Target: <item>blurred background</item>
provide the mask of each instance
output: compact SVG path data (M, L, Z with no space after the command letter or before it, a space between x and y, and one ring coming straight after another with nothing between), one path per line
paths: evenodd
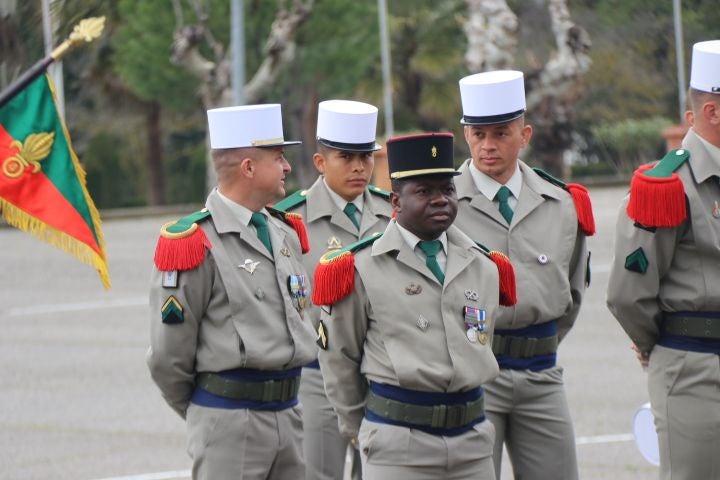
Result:
M692 43L717 37L720 12L716 0L655 1L651 0L337 0L116 0L0 0L0 89L5 86L44 55L43 19L59 44L79 20L91 16L106 16L106 26L102 37L65 57L61 71L66 120L77 153L86 170L90 193L99 209L202 202L213 179L206 179L206 109L239 103L233 92L233 51L241 53L240 96L244 103L282 103L286 138L304 140L304 145L286 151L294 167L289 190L309 185L316 175L312 166L317 102L331 98L357 99L380 107L378 137L421 131L450 131L456 134L457 163L468 156L461 129L458 79L483 70L510 68L525 71L529 116L536 131L526 160L564 178L626 178L636 165L660 157L665 147L662 131L680 121L678 74L687 76ZM231 48L232 3L241 5L238 49ZM383 44L380 25L386 25L387 44ZM387 55L387 71L383 72L383 50ZM678 67L678 52L682 53L682 71ZM675 47L680 25L680 51Z

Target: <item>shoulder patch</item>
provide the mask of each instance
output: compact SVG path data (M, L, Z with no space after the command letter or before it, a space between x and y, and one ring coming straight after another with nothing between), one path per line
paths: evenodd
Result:
M292 194L286 197L275 204L273 206L274 209L283 211L292 209L306 202L307 198L307 190L303 189L304 190L299 190Z
M567 191L571 196L574 203L580 228L586 236L593 236L596 230L594 216L591 202L589 194L586 188L580 184L576 183L566 183L539 168L532 169L542 178L550 183Z
M205 258L206 250L212 246L204 231L197 224L211 216L207 208L203 209L181 218L174 222L170 222L162 226L156 249L154 259L155 264L159 271L188 270L193 269L200 265Z
M628 270L643 274L646 273L649 266L649 262L642 247L640 247L631 253L626 257L625 264L625 268Z
M287 212L271 207L266 207L266 210L274 217L282 221L294 229L300 242L302 254L310 252L310 244L305 225L303 221L303 216L297 213Z
M690 157L690 152L682 148L668 152L660 162L640 166L633 174L630 189L630 196L626 210L628 217L638 223L647 227L676 227L683 223L687 217L687 211L684 187L682 181L676 172Z
M183 307L177 299L172 295L167 298L167 299L161 308L161 314L162 322L166 324L179 324L184 322L184 318Z
M494 262L498 270L500 287L499 296L499 304L505 306L514 306L517 302L516 280L514 268L507 255L499 251L490 250L478 242L474 242L478 247L488 258Z
M382 232L376 232L371 235L338 250L333 250L326 253L319 259L314 275L313 301L314 305L331 305L350 294L354 288L354 254L359 251L369 246L382 236Z
M390 192L379 188L379 187L373 185L369 185L368 190L373 194L382 198L386 200L389 200L390 196Z

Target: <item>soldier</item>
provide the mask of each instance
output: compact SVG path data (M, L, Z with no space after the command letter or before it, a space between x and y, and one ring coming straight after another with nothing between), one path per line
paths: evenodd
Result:
M500 284L498 269L478 245L452 225L457 211L452 156L453 134L439 133L392 138L387 143L392 190L390 200L396 216L382 233L378 233L322 257L315 273L314 304L324 305L319 328L321 347L319 358L328 397L338 413L341 433L359 445L365 479L494 479L492 460L493 428L483 415L483 384L497 375L497 365L490 348L490 338L498 308ZM512 303L514 294L513 276L505 274L504 302ZM497 259L505 272L511 267L503 258Z
M503 442L507 447L515 477L525 479L576 479L578 475L573 428L563 384L562 368L556 364L556 348L575 322L589 277L586 235L594 233L594 223L587 193L580 185L567 185L541 171L533 169L518 158L520 150L529 144L533 128L524 121L526 103L522 71L492 71L469 76L460 80L464 133L471 155L459 168L460 175L456 180L459 208L456 225L473 239L482 239L487 247L508 254L517 274L518 303L514 308L501 309L496 318L496 328L492 346L500 368L500 374L493 382L486 384L486 411L496 430L494 457L496 476L500 479Z
M634 174L629 195L623 202L617 223L615 249L607 293L608 307L632 340L641 364L648 367L648 387L659 443L660 479L720 479L720 387L720 267L720 117L720 40L695 43L693 50L687 121L691 126L682 143L682 148L668 153L658 164L641 166Z
M315 332L303 309L309 301L310 284L301 260L301 251L309 247L300 216L264 207L285 195L284 180L290 169L282 147L300 142L283 141L280 105L270 104L213 109L208 111L210 146L219 186L207 198L206 208L163 226L157 248L150 292L151 322L151 344L147 360L151 375L168 404L187 422L188 451L193 461L193 479L295 479L304 477L301 413L297 397L301 367L316 358Z
M309 272L313 271L321 255L328 251L342 248L373 232L383 231L391 217L389 194L369 184L374 165L373 152L381 148L375 141L378 108L358 101L330 100L319 103L317 127L317 150L312 159L320 175L310 189L297 192L275 205L279 209L300 213L306 219L311 248L311 253L303 257L303 262ZM307 480L342 480L349 441L339 433L337 416L326 397L319 365L316 360L303 368L299 396L303 408L304 446ZM353 478L360 479L360 461L356 449L352 447L353 461ZM311 307L307 313L317 329L320 318L320 308Z

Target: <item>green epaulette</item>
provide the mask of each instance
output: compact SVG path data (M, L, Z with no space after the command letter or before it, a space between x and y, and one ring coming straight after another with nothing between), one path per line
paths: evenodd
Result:
M307 198L307 190L299 190L276 203L272 208L285 211L290 210L306 202Z
M206 249L211 248L211 244L203 230L199 228L198 223L212 216L206 207L198 211L183 217L176 221L167 223L162 226L154 258L155 264L159 271L188 270L193 269L200 265L204 259Z
M533 168L533 171L546 181L566 191L571 195L576 211L580 228L586 236L593 236L596 230L594 216L589 193L585 187L577 183L566 183L539 168Z
M314 305L331 305L350 294L354 288L354 254L371 245L382 236L382 232L376 232L341 249L328 252L321 257L316 268L314 276L313 301Z
M368 189L371 193L381 197L386 200L389 200L390 196L390 192L373 185L368 185Z

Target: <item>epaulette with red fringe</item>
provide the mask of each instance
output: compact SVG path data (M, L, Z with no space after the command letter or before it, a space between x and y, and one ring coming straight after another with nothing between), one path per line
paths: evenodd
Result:
M674 227L679 225L686 219L687 215L685 192L682 181L675 171L690 157L690 153L684 149L676 149L667 153L664 158L655 164L648 164L640 166L634 173L631 181L629 201L626 210L628 217L643 226L650 227Z
M282 211L271 207L266 207L266 210L274 217L279 219L294 229L299 239L302 253L304 254L310 252L310 244L303 218L301 214Z
M532 168L543 179L567 191L571 196L574 203L580 228L586 236L591 236L595 234L596 230L595 222L590 197L586 188L580 184L576 183L566 183L556 178L550 174L538 168Z
M516 279L514 269L510 260L507 255L502 252L494 250L490 250L482 244L474 242L479 248L488 258L494 262L498 270L499 278L499 304L505 306L514 306L517 302Z
M174 222L170 222L162 226L155 253L154 260L157 269L161 271L170 271L177 270L181 271L194 269L200 265L205 258L206 250L212 246L204 231L197 224L211 215L206 207Z
M380 231L368 236L341 249L330 251L321 256L314 272L313 296L312 300L315 305L331 305L350 294L354 289L354 253L367 247L383 235Z

